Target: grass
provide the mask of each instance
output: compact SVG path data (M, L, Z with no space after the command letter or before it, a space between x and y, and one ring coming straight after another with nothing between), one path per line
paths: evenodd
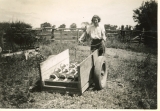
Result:
M124 42L120 42L119 38L117 37L119 36L113 36L115 37L111 37L107 38L106 42L106 46L109 48L124 49L130 51L140 52L143 53L150 53L156 55L157 55L157 50L155 47L154 49L150 47L148 47L141 43L142 44L134 43Z
M131 59L120 58L117 52L114 56L106 55L107 59L108 74L107 85L105 89L98 91L94 89L94 85L90 86L83 94L82 96L55 93L50 91L40 91L38 87L34 91L29 91L30 86L36 85L35 81L39 80L39 73L38 64L46 59L50 55L54 54L54 55L59 53L66 49L70 48L70 61L76 61L81 62L90 53L88 49L83 48L83 50L78 47L75 47L76 42L73 41L69 43L67 42L62 43L62 45L58 42L54 42L46 41L40 45L40 53L44 56L44 60L37 58L31 58L27 61L24 60L24 56L16 56L12 58L5 64L1 64L0 71L0 102L1 100L0 107L3 108L44 108L67 109L157 109L157 62L153 62L151 57L152 53L155 54L155 53L147 51L144 46L137 48L131 45L130 48L125 44L118 42L118 40L112 40L112 41L108 39L107 44L107 48L119 48L128 50L132 50L138 52L148 53L143 60L139 61L136 57ZM77 50L76 55L74 54Z

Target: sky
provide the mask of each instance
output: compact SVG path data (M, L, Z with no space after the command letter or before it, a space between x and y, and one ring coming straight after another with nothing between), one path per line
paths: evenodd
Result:
M139 8L144 0L0 0L0 22L4 22L21 21L29 24L34 28L39 28L41 23L47 22L58 27L62 24L65 24L67 28L68 26L69 28L72 23L76 23L78 28L80 28L82 22L91 22L91 18L95 15L99 15L101 18L101 24L108 24L121 26L122 25L130 25L134 26L138 23L135 23L132 17L133 15L133 10Z

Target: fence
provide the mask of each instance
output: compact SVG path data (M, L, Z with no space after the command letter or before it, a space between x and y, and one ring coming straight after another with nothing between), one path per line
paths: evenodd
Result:
M105 30L106 32L106 36L109 37L113 37L119 34L120 32L120 30Z
M61 40L59 41L66 40L76 40L77 41L79 37L80 33L80 31L84 30L81 28L58 28L54 29L50 27L45 27L45 29L52 29L52 31L51 35L52 39L54 38L56 40ZM58 31L60 34L57 35Z
M44 27L45 28L40 28L36 30L34 29L28 28L28 30L31 30L37 32L35 36L36 40L36 47L39 47L39 43L43 42L41 41L50 40L50 41L59 40L61 42L65 40L79 41L78 40L79 37L82 33L83 29L81 28L60 28ZM106 30L106 36L109 37L118 37L118 38L121 42L138 43L143 43L148 46L152 46L156 47L157 45L157 32L155 31L149 31L131 30ZM3 52L6 51L11 51L11 49L7 44L4 37L5 33L3 32L1 33L0 34L0 45L2 48ZM24 35L21 33L20 33L20 34Z
M35 35L36 42L35 40L36 43L34 45L36 44L36 46L28 47L27 46L25 47L18 46L20 50L22 50L30 48L39 47L40 43L44 42L42 41L51 40L49 41L59 40L61 42L65 40L75 41L79 41L78 40L80 33L83 29L81 28L55 28L49 27L45 27L43 28L35 29L27 28L27 30L31 30L35 32L33 33L37 33ZM13 48L11 48L9 43L7 43L4 36L5 36L5 33L4 32L0 34L0 46L2 47L3 51L4 52L8 52L12 51ZM24 33L18 33L19 34L22 35L24 35ZM28 33L25 33L25 35L26 34ZM16 33L14 33L16 34L18 34ZM25 41L24 42L25 44Z
M148 31L132 30L106 30L106 33L107 37L118 37L118 38L121 42L128 43L137 43L141 44L142 43L146 45L146 46L157 47L157 31Z
M148 46L153 47L157 47L158 43L158 40L157 31L143 31L142 34L142 38L144 38L144 42L143 43Z

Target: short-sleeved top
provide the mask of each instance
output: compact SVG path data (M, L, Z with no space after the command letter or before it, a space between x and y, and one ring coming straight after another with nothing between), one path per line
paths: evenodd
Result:
M87 27L87 31L86 29L87 34L89 34L92 40L93 39L103 39L107 36L105 36L105 31L104 26L103 26L99 24L100 25L96 27L93 25L89 25L91 26Z

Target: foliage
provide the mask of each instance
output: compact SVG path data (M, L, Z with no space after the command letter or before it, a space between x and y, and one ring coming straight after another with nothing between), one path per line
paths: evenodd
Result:
M41 24L41 28L46 27L51 27L51 24L47 22Z
M66 28L66 26L67 25L63 24L58 27L60 28Z
M133 17L134 21L137 22L136 29L141 30L144 28L146 30L152 30L157 31L157 13L158 5L156 1L155 0L151 0L149 1L143 2L140 7L132 11L134 12Z
M3 31L4 32L10 27L11 23L7 22L1 22L0 25L0 33Z
M31 28L31 25L21 22L12 22L11 24L10 22L10 27L7 28L4 37L6 40L7 44L11 47L12 51L18 50L16 49L18 48L14 47L14 44L18 45L19 47L23 49L23 48L32 47L34 45L35 41L35 33L34 33L30 30L26 28Z
M74 23L73 22L70 26L70 28L77 28L77 25Z
M56 28L56 25L53 25L52 28Z
M105 24L105 26L104 24L105 29L109 30L107 29L112 30L116 30L118 26L116 25Z
M86 26L91 25L87 22L82 22L81 24L81 28L85 28Z

